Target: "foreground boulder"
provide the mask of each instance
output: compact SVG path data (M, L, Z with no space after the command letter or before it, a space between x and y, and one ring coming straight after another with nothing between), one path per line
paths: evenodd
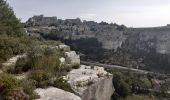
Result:
M108 77L105 77L99 81L89 87L85 90L84 91L82 96L82 100L111 100L111 97L114 92L114 90L112 82L112 76Z
M81 100L81 98L77 96L72 93L70 93L60 89L52 87L46 89L42 89L40 88L35 90L35 92L41 97L38 99L35 100Z
M95 66L94 67L82 65L81 66L79 69L75 69L70 72L69 73L65 78L67 79L70 84L73 90L80 96L81 96L82 100L110 100L111 97L114 91L113 84L112 85L112 80L113 76L105 71L104 68Z

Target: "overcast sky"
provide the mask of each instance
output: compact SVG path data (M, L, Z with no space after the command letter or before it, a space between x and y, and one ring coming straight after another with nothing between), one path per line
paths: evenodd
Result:
M119 24L123 24L129 27L148 27L163 26L170 23L170 0L7 0L9 3L13 8L17 16L17 17L22 19L22 21L25 21L30 17L34 15L38 15L42 14L46 16L56 16L60 19L70 19L79 17L83 20L91 20L99 22L104 21L111 23L109 22L115 22Z

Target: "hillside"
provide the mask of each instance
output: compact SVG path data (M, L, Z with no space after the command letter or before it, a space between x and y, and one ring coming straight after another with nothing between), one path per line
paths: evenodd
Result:
M81 60L88 60L100 62L102 63L113 64L136 68L147 70L155 71L164 73L169 72L169 66L170 62L169 53L170 49L169 45L170 39L170 27L168 26L159 27L151 28L127 28L126 26L122 25L113 24L109 24L105 22L98 23L91 21L84 21L82 22L79 18L75 19L69 19L63 20L52 17L45 17L43 15L39 16L35 16L29 19L26 23L26 27L29 34L36 36L41 36L47 39L60 40L71 46L75 50L81 53ZM48 20L48 23L45 22Z
M170 96L170 79L168 74L163 74L152 72L152 71L163 72L168 72L169 60L169 49L168 45L169 41L169 26L153 28L127 28L125 25L109 24L105 22L98 23L91 21L81 21L79 18L62 20L55 17L44 17L43 15L31 17L25 24L21 24L20 20L16 17L14 12L7 2L4 0L0 0L0 100L169 100ZM117 64L115 65L108 65L110 64ZM125 67L117 65L124 65ZM133 67L131 68L125 68L127 67ZM146 69L144 70L138 70L140 69ZM150 69L151 71L145 71Z
M110 100L111 97L114 91L114 88L112 82L112 75L107 72L102 68L97 66L93 68L90 66L80 65L80 56L76 54L76 52L71 50L70 47L59 41L46 40L40 37L30 36L28 35L17 17L15 16L14 12L5 0L0 0L0 100L45 100L49 99L56 100L91 100L89 99L98 100ZM98 91L102 89L105 91ZM96 95L90 95L94 93Z

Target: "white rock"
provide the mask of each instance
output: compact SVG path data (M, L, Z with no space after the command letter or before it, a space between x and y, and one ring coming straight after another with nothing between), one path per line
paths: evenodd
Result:
M60 64L65 64L65 59L66 58L62 57L58 60L60 60Z
M27 77L28 73L25 73L21 74L15 75L15 78L19 80L25 79Z
M94 69L90 69L92 68L90 66L82 65L81 66L79 69L74 69L71 71L69 73L66 78L69 77L68 79L67 79L71 86L74 91L80 95L82 95L84 90L86 90L88 87L89 83L92 84L90 83L94 83L104 78L102 77L108 75L108 74L103 68L95 66ZM100 78L99 76L100 74Z
M66 45L59 45L59 48L64 51L70 51L70 47Z
M69 51L71 52L65 52L65 56L67 61L71 64L73 65L76 64L80 64L80 56L75 53L77 52L73 51Z
M38 99L35 100L81 100L81 98L72 93L68 92L65 91L57 88L52 87L48 87L50 88L44 89L39 88L34 91L41 97Z

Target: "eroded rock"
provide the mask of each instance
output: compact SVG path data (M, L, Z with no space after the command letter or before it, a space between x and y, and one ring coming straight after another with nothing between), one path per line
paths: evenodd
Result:
M78 69L75 69L70 72L69 73L65 78L70 84L72 88L76 93L82 97L82 100L110 100L111 97L114 91L113 85L112 82L112 75L108 73L104 70L104 68L96 66L92 67L91 66L81 65L82 66Z
M80 64L80 56L75 53L77 52L73 51L68 51L70 52L65 52L66 61L71 64L73 65Z
M50 88L44 89L39 88L34 91L41 97L38 99L35 100L81 100L81 98L73 94L74 93L67 92L63 90L56 88L52 87L48 87Z

